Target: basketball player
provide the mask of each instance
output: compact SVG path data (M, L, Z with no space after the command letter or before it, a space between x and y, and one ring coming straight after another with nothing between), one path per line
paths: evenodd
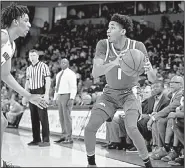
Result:
M138 41L132 40L126 37L126 33L129 33L132 29L133 26L132 21L128 16L118 14L114 14L112 17L108 27L107 33L108 39L101 40L97 43L95 56L93 66L92 74L94 78L104 75L106 76L107 85L105 87L101 96L98 100L93 107L89 121L85 129L85 143L87 155L88 162L88 166L96 167L95 154L96 132L105 121L112 119L115 113L118 108L123 108L125 115L125 124L126 130L129 136L132 140L138 151L140 156L144 162L145 166L148 168L152 167L148 154L144 139L138 130L137 126L137 122L140 116L141 112L141 105L139 101L132 92L132 88L138 84L138 77L127 76L120 68L119 63L119 59L125 54L126 50L131 49L137 49L143 52L146 58L145 69L148 78L152 83L156 78L151 65L149 61L146 49L143 43Z
M15 45L14 40L18 38L19 37L25 37L27 34L31 26L29 20L28 14L29 12L27 8L28 7L17 5L13 3L11 5L3 9L1 15L1 25L2 23L4 29L1 29L1 78L7 85L26 98L27 100L36 105L40 108L46 108L47 104L45 100L38 95L33 95L28 92L22 87L18 83L10 73L11 69L11 59L14 54L15 50ZM1 113L1 147L2 145L3 133L4 133L6 126L7 128L8 123L4 116ZM1 160L1 166L6 167L6 162L5 162Z

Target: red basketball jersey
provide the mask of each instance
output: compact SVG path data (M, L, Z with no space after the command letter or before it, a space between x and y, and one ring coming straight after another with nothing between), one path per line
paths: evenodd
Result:
M109 87L113 88L114 89L121 89L132 88L132 87L137 85L138 83L139 76L137 77L128 76L121 70L120 66L116 66L110 70L105 76L106 76L106 81ZM121 51L117 51L114 47L112 42L111 44L108 40L109 39L103 39L105 40L100 40L98 45L96 49L100 50L95 52L97 53L96 54L95 57L100 57L97 55L101 55L100 58L104 59L105 63L108 63L116 59L120 52ZM146 49L143 43L127 38L123 50L130 49L137 49L143 52L147 59L147 57L148 57ZM102 53L104 53L104 56L102 56Z

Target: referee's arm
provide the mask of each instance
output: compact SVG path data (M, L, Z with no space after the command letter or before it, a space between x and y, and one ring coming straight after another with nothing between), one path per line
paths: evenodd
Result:
M50 76L48 76L46 77L45 78L46 83L45 88L45 96L48 96L49 98L49 93L51 84L51 80Z
M51 76L49 68L45 63L44 65L43 72L45 79L45 83L46 81L45 86L45 93L44 97L47 102L49 103L49 95L50 91L49 93L51 84L51 79L50 74Z

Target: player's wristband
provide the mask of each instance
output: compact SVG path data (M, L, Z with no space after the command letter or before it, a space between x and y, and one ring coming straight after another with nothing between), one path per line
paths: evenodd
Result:
M145 73L146 73L152 70L152 65L151 64L146 68L145 69Z

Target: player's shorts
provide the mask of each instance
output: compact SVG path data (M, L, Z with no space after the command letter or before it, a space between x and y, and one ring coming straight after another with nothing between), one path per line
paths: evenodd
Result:
M122 110L126 113L129 110L134 109L132 110L136 110L140 113L138 114L142 114L142 110L140 101L137 98L134 94L132 90L132 88L121 90L116 90L106 86L104 89L103 93L96 102L94 106L93 107L92 112L96 112L96 109L101 109L106 112L108 116L112 119L118 108L119 109L124 109Z

